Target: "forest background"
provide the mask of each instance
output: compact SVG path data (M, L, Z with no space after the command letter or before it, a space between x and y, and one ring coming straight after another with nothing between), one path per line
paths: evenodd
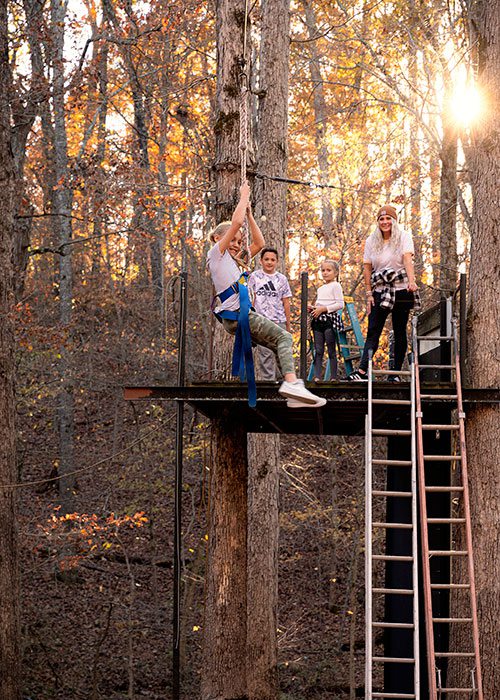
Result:
M170 697L171 657L174 407L163 403L123 402L122 385L176 382L179 271L189 272L187 373L190 380L213 378L211 287L204 270L208 233L216 218L216 85L216 25L227 4L177 1L2 1L2 124L2 166L9 161L10 200L0 202L11 242L2 245L3 299L2 363L9 368L6 397L16 384L16 462L2 472L3 482L17 487L2 490L4 533L17 522L21 591L0 572L5 588L13 589L21 612L22 692L27 699ZM344 292L354 297L360 318L365 324L361 261L362 243L372 231L375 212L386 200L397 204L403 226L412 232L416 246L417 274L426 307L455 290L458 271L469 271L472 232L475 227L473 165L478 168L474 131L498 105L498 82L489 96L475 87L482 70L480 31L485 3L297 0L291 3L287 159L287 177L302 183L288 186L284 268L291 279L296 340L301 270L309 271L312 296L321 257L339 259ZM281 695L288 700L357 697L361 694L363 658L363 506L362 441L357 438L295 438L281 437L280 535L278 640ZM186 699L198 696L203 667L201 660L211 432L203 417L190 411L186 421L187 448L184 480L183 623L183 686ZM258 147L261 47L266 1L251 6L248 52L251 135L249 170L255 213L271 241L273 221L263 219L264 190L271 185ZM498 269L483 264L483 275L498 291ZM498 341L498 304L492 308L490 342ZM498 366L479 385L499 386ZM13 421L2 412L4 436L13 434ZM492 131L491 153L498 153L498 131ZM11 355L8 346L11 328L16 333ZM1 663L17 665L4 650ZM228 3L241 16L245 4Z

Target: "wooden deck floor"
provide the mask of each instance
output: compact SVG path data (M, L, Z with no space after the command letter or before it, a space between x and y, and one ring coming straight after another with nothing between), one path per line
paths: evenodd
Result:
M244 423L248 428L248 432L329 435L363 435L365 417L367 410L367 384L345 382L327 383L312 386L313 392L327 399L327 404L322 409L290 409L277 391L279 385L262 382L257 385L257 406L253 409L248 406L245 385L236 382L193 384L185 387L136 385L124 387L124 398L128 400L184 401L210 419L224 419ZM409 415L409 406L397 405L379 405L374 406L374 427L398 427L407 423ZM395 385L384 382L374 382L373 398L398 401L410 399L410 388L408 384ZM465 410L473 403L500 403L500 389L465 389L463 395ZM421 389L424 394L450 394L451 384L424 384ZM444 399L433 403L433 412L443 411L443 423L447 421L453 402Z

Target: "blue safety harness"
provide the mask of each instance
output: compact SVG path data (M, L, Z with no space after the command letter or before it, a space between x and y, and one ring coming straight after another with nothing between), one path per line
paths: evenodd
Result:
M256 407L256 387L249 319L249 311L253 309L250 302L247 283L248 272L243 272L235 283L222 292L216 295L222 303L235 294L239 294L240 300L240 307L238 311L222 310L215 313L218 320L226 319L238 322L235 338L232 360L232 376L239 376L241 381L247 381L248 387L248 403L251 408Z

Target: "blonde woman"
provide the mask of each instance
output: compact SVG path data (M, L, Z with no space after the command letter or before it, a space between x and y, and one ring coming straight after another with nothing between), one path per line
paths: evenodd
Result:
M377 225L375 230L366 241L363 260L368 320L368 329L362 358L358 369L349 376L350 381L367 381L368 358L370 349L374 355L378 348L379 340L387 318L391 313L394 336L394 370L399 371L402 366L407 349L407 324L411 309L420 302L418 294L413 261L414 247L411 235L399 227L396 210L392 205L386 204L377 213ZM402 381L398 375L391 375L390 380L397 382Z

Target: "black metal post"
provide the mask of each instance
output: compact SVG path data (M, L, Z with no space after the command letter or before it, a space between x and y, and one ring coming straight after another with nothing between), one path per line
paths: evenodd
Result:
M450 334L447 299L445 297L441 297L440 304L440 336L446 336ZM451 361L451 342L447 340L439 340L440 348L440 364L450 365ZM450 370L440 370L440 381L450 381L451 377L451 373Z
M308 272L301 272L301 301L300 324L300 377L306 381L307 375L307 324L308 284Z
M174 503L174 550L173 573L173 650L172 665L173 687L173 700L180 700L180 626L181 614L180 605L181 583L182 512L182 486L184 401L180 400L177 404L176 419L176 447L175 470ZM180 320L178 336L177 386L184 386L185 382L186 319L187 315L187 272L183 270L180 275Z
M467 348L466 322L467 310L467 284L465 272L460 274L459 291L459 338L460 360L460 372L463 384L466 378L465 371L465 364Z

